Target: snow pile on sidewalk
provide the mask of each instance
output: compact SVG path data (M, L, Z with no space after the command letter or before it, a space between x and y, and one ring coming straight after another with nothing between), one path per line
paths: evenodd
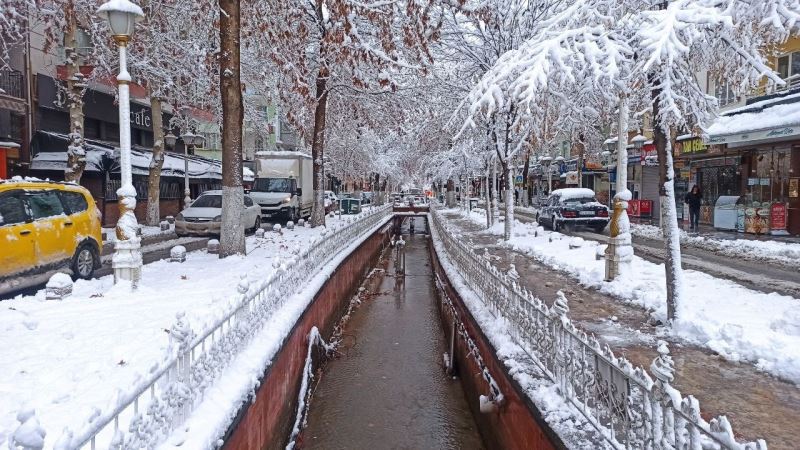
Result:
M701 272L686 270L684 274L685 304L680 305L679 316L671 331L678 337L709 348L734 361L750 361L763 370L800 384L800 300L774 293L767 294L751 290L732 282L716 278ZM629 277L619 277L611 282L604 282L604 260L596 260L597 241L587 241L579 248L570 248L570 237L561 234L547 232L534 236L535 224L516 223L514 237L505 245L529 255L550 267L568 273L584 285L633 303L649 310L654 318L666 323L666 292L664 267L634 256Z
M698 236L691 235L680 229L680 236L681 244L708 250L730 256L765 261L776 262L800 270L800 244L783 242L775 240L725 239L717 239L712 237ZM659 227L641 224L631 224L631 233L635 236L658 240L663 240L662 232Z
M4 444L19 424L16 418L18 411L34 408L39 421L47 432L45 448L51 448L65 426L75 426L107 409L120 390L124 391L147 376L164 361L169 340L168 331L176 320L176 314L186 312L185 320L196 330L205 329L224 313L238 297L237 286L241 274L247 274L250 280L262 279L272 272L274 258L285 259L306 246L324 230L300 227L294 230L268 234L263 238L247 237L247 256L234 256L222 259L203 251L188 253L186 263L172 263L164 260L143 266L142 282L135 293L126 285L113 285L113 277L76 281L72 295L63 301L45 301L45 292L1 302L0 325L4 345L0 347L0 370L4 375L0 388L0 443ZM344 221L328 218L329 228Z

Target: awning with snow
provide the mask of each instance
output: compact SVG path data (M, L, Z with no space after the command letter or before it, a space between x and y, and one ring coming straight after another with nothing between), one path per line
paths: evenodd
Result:
M754 105L731 111L715 120L713 124L707 128L706 144L733 144L763 142L777 141L800 136L800 102L794 102L783 104L766 104L761 107Z
M64 134L44 131L37 131L32 144L33 153L30 170L35 171L65 171L67 166L67 156L68 136ZM165 152L162 170L162 176L169 177L184 177L185 167L185 160L188 159L188 174L190 178L201 179L222 179L222 165L221 161L210 159L195 155L187 155ZM102 173L106 172L119 173L119 150L114 143L92 140L85 140L86 160L85 171ZM131 155L132 169L132 174L145 176L149 174L149 166L152 159L152 149L132 145ZM254 175L249 169L243 171L244 181L253 181Z

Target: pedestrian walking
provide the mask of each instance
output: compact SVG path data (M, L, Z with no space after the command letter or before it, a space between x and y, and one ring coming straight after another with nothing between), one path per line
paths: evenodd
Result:
M697 232L699 225L699 218L702 195L699 186L695 184L689 193L687 193L684 202L689 205L690 225L690 230Z

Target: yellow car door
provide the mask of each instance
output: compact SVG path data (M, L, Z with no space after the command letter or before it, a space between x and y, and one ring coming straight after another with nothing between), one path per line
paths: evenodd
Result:
M28 191L25 196L34 225L36 237L37 262L44 270L59 265L72 258L77 244L76 239L75 224L73 220L68 217L56 190L39 190L37 191Z
M36 267L35 232L34 226L30 219L23 200L23 193L20 189L0 193L0 278L28 271Z

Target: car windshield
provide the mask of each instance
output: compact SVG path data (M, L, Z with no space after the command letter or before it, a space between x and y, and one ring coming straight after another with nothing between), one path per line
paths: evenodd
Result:
M261 192L266 192L287 193L291 191L291 180L287 178L262 178L256 179L252 189L252 191Z
M579 198L570 198L562 200L563 205L564 204L583 204L592 203L596 202L595 198L591 197L581 197Z
M191 206L201 208L222 208L222 199L221 195L202 195L193 202Z

